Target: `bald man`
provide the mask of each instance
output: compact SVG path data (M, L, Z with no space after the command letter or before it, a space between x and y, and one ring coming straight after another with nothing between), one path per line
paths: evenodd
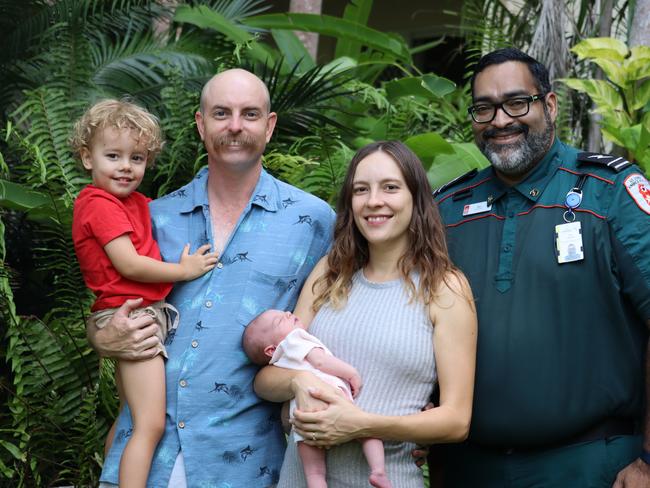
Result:
M147 487L219 487L242 488L275 486L283 457L285 442L276 406L262 401L254 394L252 384L258 368L250 363L240 347L243 329L256 315L268 309L292 310L302 284L316 262L328 251L335 215L326 203L271 176L262 168L262 154L273 133L277 117L270 109L269 90L258 77L242 69L231 69L214 76L202 89L200 109L195 115L198 131L208 153L208 165L187 185L150 204L154 233L165 261L177 262L186 242L193 250L208 242L220 257L215 270L194 281L177 283L166 300L180 311L180 324L165 342L169 357L166 364L167 408L166 427L152 464ZM126 360L148 359L155 354L155 327L147 316L129 320L128 313L140 303L129 299L105 329L88 331L89 339L101 355ZM127 405L119 416L101 478L104 488L117 483L121 453L133 430Z

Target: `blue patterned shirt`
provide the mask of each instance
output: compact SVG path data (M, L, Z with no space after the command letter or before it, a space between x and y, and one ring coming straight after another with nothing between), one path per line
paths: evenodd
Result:
M263 170L251 199L241 216L215 268L195 281L177 283L166 300L180 311L180 326L165 340L169 358L166 365L167 405L166 430L154 456L148 487L166 487L178 452L182 449L189 488L235 488L268 487L277 481L285 447L277 406L260 400L253 392L253 379L259 368L249 362L241 347L241 337L245 327L256 315L269 308L292 310L302 285L313 267L326 252L331 241L334 213L326 203L313 196L274 178ZM200 171L190 184L150 204L155 236L165 261L178 262L184 245L189 242L193 253L201 245L213 242L207 191L208 168ZM116 483L121 453L132 432L129 412L126 407L119 417L113 444L105 463L101 481Z

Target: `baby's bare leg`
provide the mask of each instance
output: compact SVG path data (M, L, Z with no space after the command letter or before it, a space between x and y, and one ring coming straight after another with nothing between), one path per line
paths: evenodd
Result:
M301 459L308 488L327 488L326 475L326 454L324 450L313 446L309 446L300 440L297 444L298 453Z
M374 438L365 438L358 441L361 442L364 454L370 468L371 473L369 477L369 482L371 486L379 488L393 488L386 474L385 467L385 460L383 443L380 439Z
M144 361L118 361L118 369L125 398L131 412L133 423L133 432L123 452L120 463L119 476L119 488L145 488L154 451L165 430L165 375L163 357L159 355L152 359Z

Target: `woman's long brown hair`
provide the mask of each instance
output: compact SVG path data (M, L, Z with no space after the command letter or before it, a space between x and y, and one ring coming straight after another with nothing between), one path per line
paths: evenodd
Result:
M432 191L424 169L418 157L405 145L398 141L378 141L359 149L350 162L338 201L333 245L327 259L328 269L314 284L313 291L316 296L313 306L315 312L328 301L333 308L340 308L346 302L354 273L365 266L369 259L368 243L358 229L354 221L352 209L353 181L356 170L361 161L374 152L381 151L387 154L396 162L402 173L413 200L413 210L411 220L407 231L409 242L406 252L399 258L398 267L413 300L418 298L428 305L435 300L437 290L441 283L446 281L448 273L457 271L449 258L443 226L437 206L432 196ZM411 276L416 271L419 275L419 285L417 290Z

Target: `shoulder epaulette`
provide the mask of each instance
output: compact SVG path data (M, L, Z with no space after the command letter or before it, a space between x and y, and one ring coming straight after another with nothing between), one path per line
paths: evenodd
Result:
M580 152L577 157L577 161L579 165L586 164L592 164L604 166L616 172L619 172L633 164L623 157L587 152Z
M474 168L468 172L457 177L448 182L437 189L433 193L434 198L443 192L456 185L463 182L470 180L478 174L478 169Z

